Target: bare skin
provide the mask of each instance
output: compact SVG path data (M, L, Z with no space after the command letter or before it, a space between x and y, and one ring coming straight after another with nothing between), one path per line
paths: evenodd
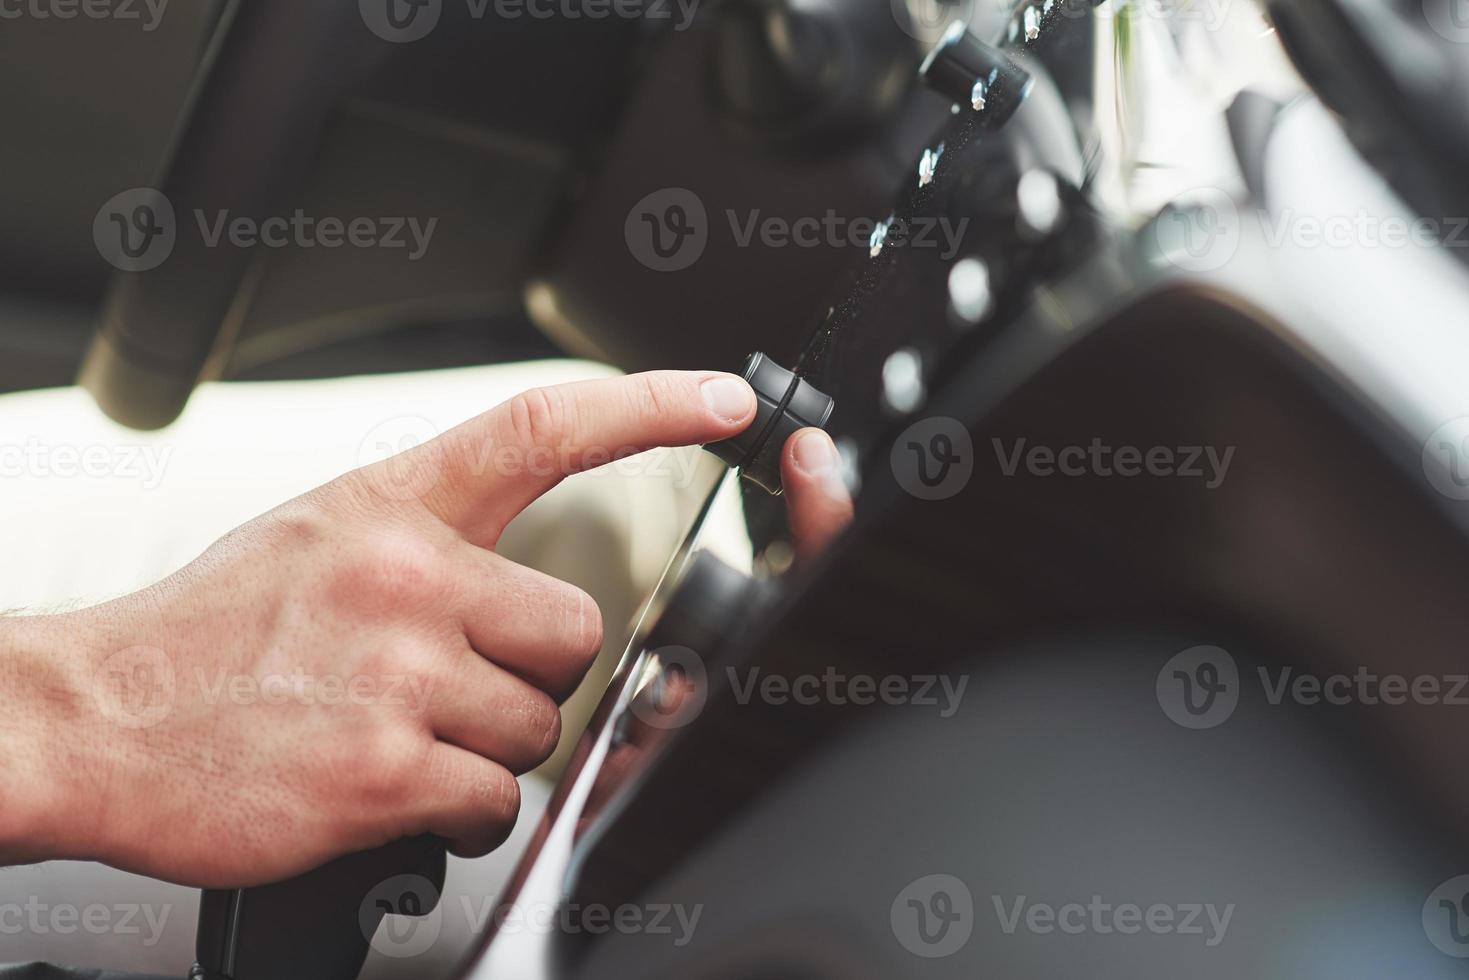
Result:
M191 886L236 887L274 881L311 869L338 855L426 832L442 835L461 856L483 855L503 841L514 825L520 802L515 777L547 759L560 737L558 703L574 690L601 645L602 621L594 601L579 589L501 558L493 548L509 520L567 475L632 449L708 443L739 433L755 415L754 395L739 377L704 372L657 372L530 391L405 454L350 473L233 531L180 572L149 589L97 607L60 615L0 620L0 744L7 758L0 800L0 864L83 858ZM783 462L793 533L802 555L819 550L851 517L831 439L814 429L791 438Z

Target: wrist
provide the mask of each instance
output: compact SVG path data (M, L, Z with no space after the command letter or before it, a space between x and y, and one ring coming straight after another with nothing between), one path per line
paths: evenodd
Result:
M100 761L83 751L90 745L105 745L105 733L97 732L87 667L94 658L87 653L97 639L79 614L0 618L0 697L7 708L0 716L0 749L6 756L6 788L0 799L0 862L28 863L63 858L94 857L87 829L97 830L97 783L104 777Z

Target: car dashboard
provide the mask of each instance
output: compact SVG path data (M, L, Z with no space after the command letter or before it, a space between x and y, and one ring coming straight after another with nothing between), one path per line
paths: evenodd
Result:
M1469 342L1445 314L1468 299L1463 265L1440 250L1316 246L1293 229L1326 226L1366 204L1376 221L1408 228L1416 219L1297 76L1271 23L1256 8L1162 13L1137 6L1043 0L946 33L920 71L951 109L912 158L908 177L808 329L797 372L838 403L831 421L858 504L856 525L817 561L791 566L779 499L719 471L707 514L739 492L750 550L701 548L701 517L668 572L501 908L506 915L464 976L851 977L1013 975L1297 975L1459 974L1458 964L1423 942L1428 896L1462 861L1464 792L1449 775L1460 719L1442 705L1396 708L1271 701L1271 677L1452 673L1464 616L1454 596L1468 569L1462 506L1432 447L1467 409L1454 369ZM1025 902L1142 903L1149 895L1215 926L1151 930L1016 929ZM904 706L822 702L750 697L748 684L836 673L908 683ZM1166 681L1204 661L1224 668L1236 695L1223 724L1170 713ZM623 909L703 910L701 930L617 929L607 915ZM908 906L963 923L965 940L945 949L912 932ZM1027 445L1107 453L1116 465L1069 474L1056 458L1025 456ZM942 695L964 681L972 699L946 715ZM528 928L532 908L561 926Z

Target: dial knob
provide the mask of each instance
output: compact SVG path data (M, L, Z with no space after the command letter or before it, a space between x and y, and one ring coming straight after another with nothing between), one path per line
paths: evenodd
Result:
M802 428L825 426L835 407L834 400L758 351L746 360L742 375L757 394L757 416L747 429L732 439L704 447L732 467L739 467L742 476L774 495L781 494L780 454L787 439Z
M995 125L1006 121L1029 92L1032 82L1031 76L1003 51L980 40L960 22L954 22L920 65L919 73L929 87L958 103L987 114Z

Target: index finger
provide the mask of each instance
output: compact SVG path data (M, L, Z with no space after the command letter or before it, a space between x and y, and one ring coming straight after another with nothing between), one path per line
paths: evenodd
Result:
M515 515L567 476L651 448L703 444L727 439L741 432L755 417L756 401L751 387L737 375L717 372L655 371L618 378L592 380L529 390L412 451L440 470L424 498L429 509L472 541L489 547Z

